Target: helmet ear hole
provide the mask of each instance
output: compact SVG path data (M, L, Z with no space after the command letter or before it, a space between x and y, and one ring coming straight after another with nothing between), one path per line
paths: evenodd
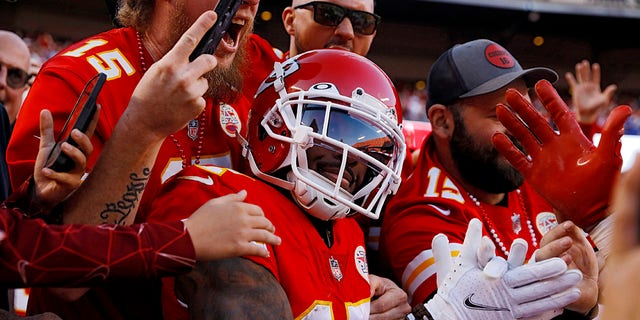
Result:
M268 135L264 127L262 126L258 126L258 138L261 142L265 140L268 136Z

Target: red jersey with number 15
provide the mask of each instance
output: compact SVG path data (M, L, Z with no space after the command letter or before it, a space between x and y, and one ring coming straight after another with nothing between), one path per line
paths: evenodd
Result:
M246 202L258 205L262 208L266 217L274 224L277 233L282 239L282 243L277 246L266 245L270 253L270 258L246 257L267 268L277 279L287 294L295 319L369 319L370 287L368 277L368 269L364 246L364 237L356 221L348 218L335 220L333 226L334 244L328 248L306 214L290 199L273 187L263 182L227 169L208 166L192 166L179 173L166 183L164 190L154 202L150 220L168 221L187 217L184 213L193 211L210 199L243 190L247 190Z
M142 60L148 68L154 61L140 42L135 29L120 27L88 38L71 45L47 61L42 67L22 107L8 147L7 158L12 186L16 188L32 174L39 143L39 114L44 107L53 113L55 133L60 132L78 97L87 82L99 72L104 72L108 77L96 101L102 108L98 123L92 140L94 151L88 161L87 170L91 170L109 138L117 122L129 103L130 98L144 71ZM200 163L231 167L241 164L241 146L231 136L232 128L244 133L246 119L250 102L242 95L237 102L222 104L208 97L203 122L199 116L184 129L174 133L180 147L170 137L165 140L156 159L136 217L136 222L145 222L149 204L159 190L161 183L181 169L183 156L190 163L194 162L199 151ZM146 288L142 285L126 283L111 283L93 288L79 300L72 302L64 301L44 289L32 290L29 302L29 313L53 312L64 318L74 318L79 314L92 319L157 319L161 312L157 287ZM116 222L127 212L112 210L106 222ZM204 129L202 145L198 141L198 128Z
M461 249L469 220L476 218L483 222L483 234L489 236L497 246L496 254L507 258L503 250L509 250L514 238L522 238L528 242L527 260L538 247L543 234L558 224L552 207L525 182L518 190L510 192L505 196L507 203L503 205L493 205L480 202L476 203L458 181L451 177L437 159L431 139L427 138L421 149L419 159L412 175L403 182L398 192L390 201L385 209L380 241L382 261L387 262L394 276L409 295L411 306L422 302L436 290L436 273L431 245L432 239L439 233L446 234L454 252ZM491 234L490 230L495 230L500 243Z
M88 81L99 72L104 72L108 77L98 97L97 102L103 108L92 140L94 151L89 160L87 170L90 171L109 138L118 120L128 105L131 95L143 75L142 58L148 68L154 61L142 45L143 59L140 55L140 49L136 31L130 28L122 28L108 31L75 43L47 61L41 69L23 105L8 147L7 160L9 166L12 186L16 188L31 175L38 150L39 122L40 111L45 108L53 113L55 133L60 132L80 93ZM250 103L246 97L242 96L236 102L220 103L208 98L203 124L200 117L191 122L186 128L175 133L175 137L180 144L179 148L171 138L167 138L163 143L144 194L136 221L144 221L147 211L147 204L154 196L163 181L182 169L182 156L179 149L183 150L184 156L192 164L195 160L199 146L198 129L203 130L204 138L199 158L201 164L211 164L228 167L241 165L240 145L232 136L232 130L237 129L243 133ZM115 220L121 217L118 212L114 212L109 220Z

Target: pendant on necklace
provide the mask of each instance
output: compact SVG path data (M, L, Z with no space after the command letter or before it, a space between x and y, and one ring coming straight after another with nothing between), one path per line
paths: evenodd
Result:
M521 214L513 213L512 217L511 215L512 227L515 234L519 234L519 233L522 229L520 215Z
M199 126L199 122L197 119L193 119L189 121L187 130L187 134L189 138L193 141L194 141L198 138Z

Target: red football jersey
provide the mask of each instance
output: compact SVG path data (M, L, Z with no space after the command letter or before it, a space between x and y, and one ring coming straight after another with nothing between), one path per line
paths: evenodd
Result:
M483 222L483 233L491 238L496 246L496 254L507 257L501 247L508 251L514 238L522 238L528 242L527 259L538 248L542 235L556 225L557 221L552 208L525 183L517 190L507 194L508 207L483 203L476 204L462 186L448 174L436 158L431 139L427 139L423 145L418 162L411 177L404 181L398 192L390 201L384 213L380 246L383 261L389 263L394 276L409 295L412 306L422 302L436 290L436 273L431 245L432 239L439 233L445 233L452 245L452 254L457 255L457 251L461 248L469 221L474 217ZM491 236L490 229L495 229L502 244L497 243L496 238Z
M274 188L260 181L228 169L217 167L193 166L186 169L168 181L159 196L153 203L150 220L173 220L185 217L185 212L191 212L210 199L243 190L247 190L246 202L258 205L262 208L266 216L274 224L277 234L283 239L280 246L266 245L270 253L270 258L246 257L271 271L286 292L295 318L322 319L367 319L369 314L370 290L363 235L354 219L338 219L333 222L334 243L331 248L327 247L308 217L293 201Z
M99 72L105 72L107 79L96 101L103 107L92 141L95 149L88 162L88 171L92 168L110 136L119 118L127 106L132 93L143 73L136 31L130 28L122 28L108 31L80 41L63 50L43 65L23 105L8 147L7 158L13 188L17 187L32 174L39 143L39 113L45 107L53 113L55 133L60 132L86 82ZM152 307L159 310L159 301L140 286L129 283L116 284L109 283L109 294L105 294L103 287L97 287L79 301L68 303L39 290L32 291L30 298L30 312L53 311L63 318L71 318L80 314L87 318L99 319L140 318L154 318L158 313L151 312ZM203 147L200 154L200 163L231 167L241 164L240 146L231 133L235 128L244 133L250 101L242 95L237 102L220 103L207 98L207 106L205 110ZM144 221L148 211L147 205L160 188L160 184L182 168L181 152L170 137L164 141L157 158L138 211L136 222ZM190 163L194 163L198 147L196 126L202 126L198 118L190 125L174 134ZM144 60L148 66L153 59L143 47ZM150 284L151 290L158 287L159 283ZM141 300L143 296L150 301Z
M113 29L73 44L46 62L41 69L23 105L8 147L7 158L13 187L17 188L24 180L32 174L39 143L39 113L45 107L53 113L55 133L60 132L67 118L86 82L99 72L107 73L107 80L98 97L97 103L102 106L101 115L92 140L94 150L88 162L88 171L92 168L96 161L118 120L126 108L132 93L143 74L136 31L130 28ZM235 102L217 102L207 99L206 116L204 126L204 141L199 163L230 167L241 164L240 145L232 136L232 130L246 131L245 125L250 102L246 97L242 96ZM155 195L161 183L173 174L182 169L182 159L178 148L171 138L167 138L162 146L141 203L137 221L143 221L146 214L146 204ZM193 124L174 134L184 151L185 157L193 163L198 150L197 135L193 127L202 125L196 120ZM148 65L154 59L144 50L144 58Z

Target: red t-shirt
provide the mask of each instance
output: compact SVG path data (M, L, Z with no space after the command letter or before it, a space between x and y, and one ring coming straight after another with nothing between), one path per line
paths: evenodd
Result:
M445 233L453 246L452 251L459 250L463 242L468 223L474 217L483 222L483 233L491 238L490 230L494 228L507 251L515 238L522 238L528 242L527 259L538 248L542 235L558 223L551 207L525 183L517 190L507 194L508 207L481 203L479 207L457 181L450 177L437 159L431 139L427 138L421 149L420 157L413 173L401 186L398 192L389 202L384 213L380 244L382 260L388 263L394 276L409 295L412 306L422 302L436 290L436 274L431 246L432 239L439 233ZM492 238L496 246L496 254L506 257L499 244ZM490 223L484 216L489 216ZM535 233L535 239L530 233Z
M327 247L308 217L292 200L285 196L278 190L263 182L225 168L193 166L186 169L165 184L165 189L154 202L150 220L173 220L183 218L185 212L189 212L199 207L210 199L247 189L246 202L258 205L262 208L267 218L275 225L276 233L283 239L280 246L265 245L270 252L270 258L246 257L268 269L281 284L288 297L295 319L313 313L323 314L322 319L367 319L369 314L370 286L368 280L368 268L365 254L363 234L354 219L336 219L333 226L334 242L331 248Z

